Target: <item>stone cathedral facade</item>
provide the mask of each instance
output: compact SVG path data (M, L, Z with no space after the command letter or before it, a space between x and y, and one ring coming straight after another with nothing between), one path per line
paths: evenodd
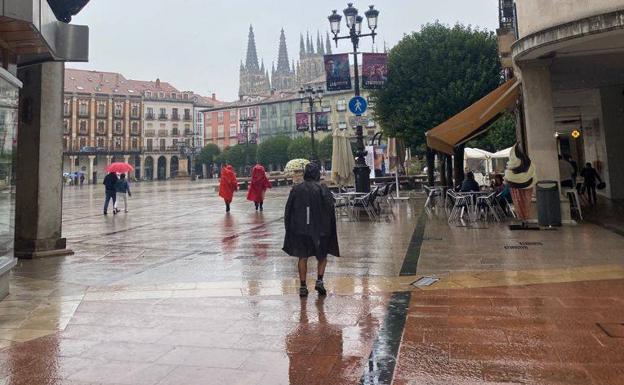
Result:
M245 64L241 62L240 71L239 96L241 100L269 94L273 91L294 90L309 82L316 80L324 75L324 54L332 54L330 36L326 33L325 42L317 31L316 44L308 32L305 38L300 35L300 47L299 58L297 62L289 59L285 33L282 28L280 35L277 62L277 66L273 63L270 75L263 62L259 66L254 31L250 26Z

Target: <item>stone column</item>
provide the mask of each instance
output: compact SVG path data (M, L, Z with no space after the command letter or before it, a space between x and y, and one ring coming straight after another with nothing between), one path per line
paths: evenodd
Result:
M166 165L165 166L165 179L170 179L171 175L171 157L170 155L166 155L165 158Z
M64 64L60 62L48 62L21 68L18 72L18 78L25 84L20 93L20 110L16 178L15 249L15 256L19 258L33 258L74 254L66 246L66 239L62 237L62 161L63 136L62 111L64 83Z
M93 178L95 155L90 155L88 156L89 162L88 171L87 180L89 184L93 184L94 183Z
M143 180L145 176L144 166L145 164L145 157L144 155L140 155L139 158L139 169L138 180Z

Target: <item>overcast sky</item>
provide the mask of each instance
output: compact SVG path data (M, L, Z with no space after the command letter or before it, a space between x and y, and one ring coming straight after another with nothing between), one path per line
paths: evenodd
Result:
M92 0L71 23L90 25L90 63L69 63L68 67L118 72L129 78L140 80L153 80L159 78L182 90L191 90L207 96L214 92L220 100L233 100L237 98L239 61L245 57L249 24L254 26L259 58L263 58L268 69L277 58L280 28L285 28L290 60L298 58L300 33L312 32L316 43L316 31L320 30L324 35L329 26L327 18L332 9L344 9L347 2L324 0L303 1L296 0ZM497 27L497 0L371 0L380 11L378 48L382 50L384 40L390 46L396 44L404 34L419 30L421 25L437 20L449 24L459 22L493 30ZM372 49L370 38L366 38L360 46L365 51ZM350 44L341 40L338 52L348 52ZM355 6L363 13L369 2L355 2Z

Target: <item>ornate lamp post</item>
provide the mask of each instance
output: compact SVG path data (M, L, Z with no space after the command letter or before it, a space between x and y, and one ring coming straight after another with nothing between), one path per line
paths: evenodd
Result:
M310 86L304 89L303 87L299 90L300 100L302 105L307 103L309 107L310 121L309 131L311 135L311 152L310 161L313 162L318 163L319 161L317 156L315 139L314 136L317 130L316 123L315 104L318 103L322 108L322 97L324 90L320 87L315 89Z
M249 166L249 144L255 144L257 141L257 133L251 133L249 128L253 126L253 122L255 121L255 117L245 117L239 119L240 127L240 131L238 140L238 144L246 144L245 153L245 171L247 174L247 169Z
M343 11L345 18L346 24L349 30L349 34L345 36L339 36L341 26L342 16L337 13L335 9L328 18L330 26L336 46L338 46L338 41L344 39L350 39L353 45L355 85L355 97L360 96L360 85L358 59L358 53L359 42L361 38L370 36L374 41L377 34L376 32L379 12L371 5L365 13L367 20L368 27L371 32L367 34L362 34L362 27L363 17L358 15L358 10L353 5L353 3L348 3L348 7ZM354 170L356 181L355 186L357 192L370 192L370 169L366 164L365 157L367 153L364 146L363 127L359 123L356 127L357 144L356 165Z

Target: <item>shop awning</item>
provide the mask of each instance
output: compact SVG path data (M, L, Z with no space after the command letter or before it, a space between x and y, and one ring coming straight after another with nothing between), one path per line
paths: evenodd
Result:
M506 110L514 106L519 95L520 87L520 83L517 79L513 78L502 85L463 111L436 127L426 132L427 143L428 147L441 152L453 155L455 147L468 141L482 133Z

